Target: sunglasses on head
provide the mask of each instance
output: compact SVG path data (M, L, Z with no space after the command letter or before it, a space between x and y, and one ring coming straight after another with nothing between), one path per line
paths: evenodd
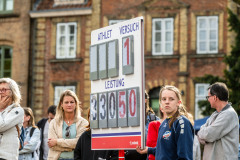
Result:
M69 125L66 129L66 131L65 135L68 139L70 136L70 127Z

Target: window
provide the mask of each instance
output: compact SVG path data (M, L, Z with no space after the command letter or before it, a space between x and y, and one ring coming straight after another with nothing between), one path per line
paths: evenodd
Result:
M149 91L149 98L150 98L149 100L150 104L149 102L150 108L151 106L157 116L160 117L159 106L160 105L159 102L159 93L161 88L160 86L155 88L154 88Z
M54 104L57 105L58 105L60 98L62 92L66 90L70 90L74 92L77 92L75 90L75 86L55 86L54 93L55 93L54 96Z
M206 96L208 95L208 91L207 89L209 86L209 84L202 83L199 83L195 84L195 119L205 118L203 117L205 116L201 115L200 109L198 105L198 102L204 100L206 100Z
M121 22L126 21L124 20L109 20L109 25L111 25Z
M0 12L8 12L13 10L13 0L0 0Z
M169 55L173 54L173 18L165 18L161 19L157 18L159 19L153 19L152 22L152 54L155 55Z
M200 54L213 53L217 53L218 51L218 17L216 16L200 16L198 17L197 18L197 53Z
M56 57L57 59L70 58L75 58L76 56L76 44L77 28L77 24L73 22L71 23L61 23L57 24L57 43L56 41L57 46L56 48L57 52Z
M80 4L85 3L89 0L54 0L54 4L56 5L60 5L73 4Z
M12 55L12 48L7 46L0 46L0 77L11 77L11 71Z

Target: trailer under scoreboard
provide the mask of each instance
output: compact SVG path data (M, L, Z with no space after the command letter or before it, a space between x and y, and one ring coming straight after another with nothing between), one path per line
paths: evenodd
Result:
M135 149L137 145L141 146L145 146L145 135L144 131L145 125L145 111L144 107L145 97L144 92L145 88L144 75L144 46L143 17L140 17L122 22L116 24L92 31L91 34L90 59L90 77L91 83L90 106L90 123L92 138L92 149L95 150Z

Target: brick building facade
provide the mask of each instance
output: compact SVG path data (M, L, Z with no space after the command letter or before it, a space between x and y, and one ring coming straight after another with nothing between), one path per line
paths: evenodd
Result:
M28 88L29 64L30 42L30 21L29 12L31 9L32 1L22 0L13 0L5 1L7 0L2 0L0 6L0 55L1 53L0 60L0 77L10 77L16 81L19 85L21 90L22 97L21 106L26 107L28 106Z
M143 0L142 1L136 0L126 1L128 0L111 0L111 3L107 0L101 0L101 27L107 26L113 21L115 22L140 16L144 16L145 40L145 84L146 90L150 93L151 103L152 107L157 111L159 106L158 101L158 97L159 89L164 85L174 85L179 88L183 95L183 101L189 111L194 115L196 119L201 118L197 102L204 99L207 93L208 84L195 83L194 78L209 74L222 77L226 66L222 61L224 56L230 53L230 47L233 36L228 30L228 24L227 19L228 15L226 6L234 11L236 8L236 4L229 0L213 0L209 1L205 0Z
M48 106L52 104L57 103L60 92L65 89L71 89L76 92L83 106L83 116L86 116L89 105L90 84L89 75L89 51L91 31L98 28L104 27L116 22L141 16L144 17L144 30L145 68L145 86L151 97L151 104L157 112L158 104L158 93L161 86L170 84L178 87L183 95L183 100L188 109L196 118L200 118L197 102L205 98L207 84L201 84L194 81L194 78L205 74L209 74L217 76L223 76L223 71L226 67L222 61L225 54L229 54L231 49L231 42L235 37L228 31L227 12L226 5L235 11L236 5L230 0L156 0L80 0L70 1L48 0L40 0L35 3L34 7L30 13L34 30L32 33L32 48L33 48L31 65L33 71L30 73L31 91L30 103L38 119L45 115Z
M61 92L66 89L70 89L76 92L77 95L82 103L83 114L82 115L86 117L89 104L90 85L89 76L89 51L91 31L99 27L98 22L100 20L95 18L100 16L99 9L99 2L97 1L92 2L91 0L87 1L81 0L77 1L65 2L54 0L41 0L30 13L30 15L33 20L35 30L33 34L35 35L33 39L34 57L32 62L33 68L32 76L31 78L33 82L31 103L37 118L38 119L45 115L48 107L53 104L57 105Z

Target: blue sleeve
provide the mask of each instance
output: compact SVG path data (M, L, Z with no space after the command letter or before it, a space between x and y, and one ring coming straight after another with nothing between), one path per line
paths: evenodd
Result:
M41 141L40 140L40 130L37 128L36 128L33 133L32 137L30 137L30 139L26 145L25 144L23 148L20 152L19 150L19 154L31 153L33 152L38 148ZM30 136L30 130L29 132L27 136ZM25 143L26 141L27 137L26 139L25 137Z
M152 154L155 155L156 149L156 147L152 148L153 147L148 147L148 154Z
M181 159L188 160L192 160L193 158L193 142L194 132L193 128L191 124L188 120L184 118L180 118L177 122L176 120L175 128L176 126L176 134L175 136L177 144L177 152L178 160Z

